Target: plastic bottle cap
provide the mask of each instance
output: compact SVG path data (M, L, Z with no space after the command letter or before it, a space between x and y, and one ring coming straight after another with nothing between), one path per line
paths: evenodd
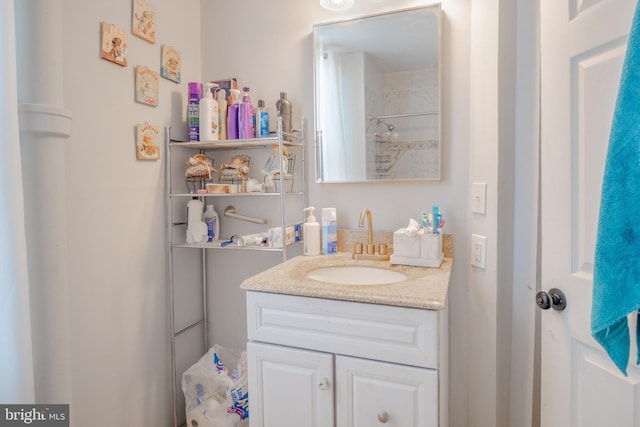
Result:
M316 222L316 219L313 213L314 213L315 208L313 207L308 207L304 209L304 212L309 212L307 216L307 220L306 221L307 223L311 223Z
M205 96L208 98L213 98L213 93L212 89L213 89L219 86L218 84L214 83L206 83L206 91Z

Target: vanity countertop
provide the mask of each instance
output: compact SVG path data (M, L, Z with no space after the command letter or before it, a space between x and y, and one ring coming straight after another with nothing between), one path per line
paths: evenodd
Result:
M399 265L392 265L387 261L353 260L350 253L340 252L333 255L297 256L247 279L242 282L241 288L245 290L359 302L434 310L444 309L446 303L451 270L453 259L445 258L440 268L429 268ZM383 268L406 275L407 279L396 283L381 285L344 285L317 281L306 277L309 272L316 269L335 266L355 266Z

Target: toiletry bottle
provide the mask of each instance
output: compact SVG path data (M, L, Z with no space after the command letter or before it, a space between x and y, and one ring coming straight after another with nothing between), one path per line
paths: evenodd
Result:
M198 82L188 82L188 133L189 141L199 141L199 103L202 96L202 84Z
M265 108L265 100L258 100L258 108L256 108L254 112L255 118L255 138L265 138L269 137L269 119L268 113Z
M227 139L239 139L238 126L238 115L240 99L240 91L236 89L231 89L231 96L232 100L231 103L228 107L227 122Z
M219 89L217 93L217 99L219 115L219 140L227 140L227 95L225 89Z
M292 127L292 106L291 102L287 98L287 92L280 92L280 99L276 101L276 106L279 117L282 117L282 131L286 133L291 133L293 128ZM292 141L292 137L286 136L283 138L288 141Z
M213 96L213 91L218 85L214 83L206 83L205 97L201 99L199 105L199 115L200 121L199 125L200 131L200 141L214 141L218 140L218 105Z
M243 87L244 92L242 102L239 107L238 117L239 137L241 139L247 139L254 138L255 133L254 128L254 116L253 111L254 109L251 103L249 94L250 88L248 87Z
M337 217L336 208L322 208L322 250L323 254L335 254L337 251Z
M303 225L303 254L311 256L320 254L320 226L313 214L315 209L314 207L308 207L303 210L307 213L306 221Z
M207 226L207 231L208 235L207 242L213 242L215 238L219 238L219 218L217 213L215 210L213 205L207 205L205 210L203 214L203 219Z
M187 222L186 239L186 243L198 243L206 239L207 229L205 222L202 221L203 209L202 201L198 199L192 199L187 204L187 214L188 218Z

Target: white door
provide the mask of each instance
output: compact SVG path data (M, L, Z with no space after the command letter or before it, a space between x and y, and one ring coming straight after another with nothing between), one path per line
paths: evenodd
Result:
M541 423L543 427L640 427L640 369L630 367L628 378L622 375L590 334L590 318L593 264L601 186L609 134L629 31L635 7L634 0L540 0L541 4L541 215L542 227L541 268L543 292L557 287L565 293L567 306L564 311L548 310L541 312L542 366L542 380Z
M247 357L248 361L250 405L249 418L251 427L334 427L333 355L325 353L271 345L249 342L247 346Z

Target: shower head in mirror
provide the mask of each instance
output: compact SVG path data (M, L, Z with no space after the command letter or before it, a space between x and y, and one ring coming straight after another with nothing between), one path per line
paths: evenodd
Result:
M390 132L394 130L395 128L395 126L380 119L377 119L377 125L381 125L385 127Z

